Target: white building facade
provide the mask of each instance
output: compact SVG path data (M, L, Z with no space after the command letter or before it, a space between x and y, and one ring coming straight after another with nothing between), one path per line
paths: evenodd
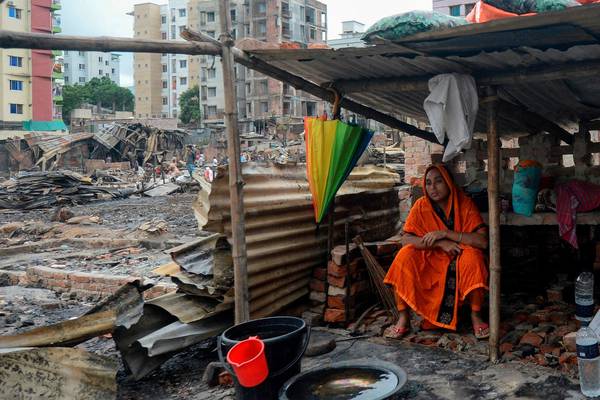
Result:
M453 16L466 16L473 8L476 2L477 1L457 0L432 0L432 5L434 11Z
M108 77L119 86L120 82L120 55L114 53L110 53L83 51L64 51L64 82L68 85L76 85L74 84L84 85L92 79L97 78Z
M342 32L339 38L331 39L327 40L327 45L333 49L337 49L349 47L364 47L366 43L361 40L365 30L365 25L357 21L342 21Z

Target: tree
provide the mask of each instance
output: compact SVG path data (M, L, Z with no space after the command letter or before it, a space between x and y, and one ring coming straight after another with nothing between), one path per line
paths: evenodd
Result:
M193 123L199 125L201 121L200 98L199 90L199 86L195 84L195 86L182 93L179 99L180 113L180 119L182 123L186 124Z
M134 111L135 96L127 89L117 85L107 77L92 79L84 85L66 85L63 89L63 118L66 123L70 123L70 114L73 109L78 108L87 103L106 108L111 108L113 112L118 110L123 111Z

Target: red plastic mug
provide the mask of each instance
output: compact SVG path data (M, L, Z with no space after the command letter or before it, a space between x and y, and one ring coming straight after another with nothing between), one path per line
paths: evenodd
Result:
M254 335L245 340L239 342L230 349L227 355L227 361L232 366L238 381L241 386L248 387L254 387L259 385L265 381L269 374L268 366L264 352L265 347L264 342Z

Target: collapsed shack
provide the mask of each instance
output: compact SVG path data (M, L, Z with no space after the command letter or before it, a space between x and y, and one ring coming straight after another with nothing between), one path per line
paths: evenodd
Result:
M92 172L96 169L129 169L136 164L142 166L149 162L159 163L168 157L177 156L181 157L189 134L183 130L164 130L140 124L116 123L100 130L97 134L81 133L54 135L36 133L28 133L22 139L14 138L0 141L0 173L16 172L37 167L44 171L64 168L79 172Z

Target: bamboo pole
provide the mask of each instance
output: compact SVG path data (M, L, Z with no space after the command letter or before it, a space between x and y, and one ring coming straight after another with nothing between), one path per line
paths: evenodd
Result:
M497 130L497 95L495 87L487 87L487 94L488 105L487 110L488 144L488 186L489 220L490 275L489 312L490 329L489 346L490 361L494 362L498 362L499 331L500 319L500 291L501 275L500 252L500 219L499 196L500 154L498 131Z
M232 253L234 268L235 316L235 323L239 324L249 320L250 316L248 282L247 259L243 197L243 182L240 158L240 143L238 129L237 97L234 84L235 80L234 59L232 48L234 43L230 33L231 27L229 0L219 0L219 13L221 33L219 39L221 43L223 75L225 102L225 122L227 133L228 144L230 201L232 238Z
M0 30L0 48L14 48L60 50L77 50L110 52L115 51L151 53L165 53L199 55L221 55L221 48L213 42L206 42L206 36L189 30L183 37L203 40L203 42L184 42L138 39L102 37L88 37L19 32ZM329 90L267 63L233 46L231 48L235 61L249 68L281 81L286 82L294 87L331 103L334 103L334 95ZM370 119L375 120L393 128L437 144L436 136L431 133L399 120L391 116L345 98L341 101L341 107Z

